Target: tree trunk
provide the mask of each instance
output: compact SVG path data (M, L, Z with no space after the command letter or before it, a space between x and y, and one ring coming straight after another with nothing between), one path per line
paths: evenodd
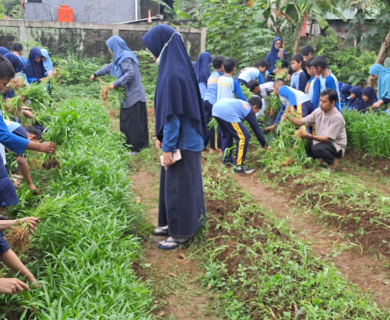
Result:
M298 23L295 27L295 41L294 50L295 54L298 54L299 52L300 34L302 26L302 23Z
M375 62L377 64L381 64L383 65L389 51L390 47L390 30L389 32L384 40L383 40L381 48L378 54L377 58ZM372 76L370 76L367 82L367 86L375 87L376 81Z

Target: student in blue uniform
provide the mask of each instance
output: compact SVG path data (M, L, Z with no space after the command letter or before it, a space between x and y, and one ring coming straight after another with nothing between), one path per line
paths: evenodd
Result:
M214 72L209 76L207 83L207 89L204 97L203 104L207 123L208 125L212 117L212 106L216 103L217 99L218 81L219 77L224 74L224 69L223 62L226 58L222 56L218 55L213 57L212 62L214 68ZM209 130L209 132L205 140L205 146L207 146L210 140L210 152L213 153L219 152L222 156L221 143L221 134L219 129L217 134L213 128Z
M255 170L244 167L244 163L247 151L250 136L249 132L241 121L246 120L249 124L254 132L259 142L263 148L270 149L265 139L262 131L257 121L255 114L261 109L262 105L261 99L258 97L252 97L249 101L245 101L238 99L221 99L214 105L212 113L219 125L222 131L223 149L225 154L224 163L233 163L232 157L230 149L232 148L232 137L236 142L236 158L234 164L236 173L250 174Z
M235 98L235 95L239 99L246 101L248 100L243 93L240 85L237 80L233 78L233 74L235 73L236 69L236 65L234 59L229 58L224 60L223 64L225 72L225 74L221 76L218 80L217 101L227 98Z
M311 64L311 63L314 58L312 57L306 61L305 67L308 73L311 77L307 83L305 92L307 93L309 97L312 102L312 107L314 112L319 106L320 101L319 100L321 90L320 89L320 83L319 76L315 73L315 69Z
M374 109L379 109L382 104L388 105L390 102L390 68L387 68L379 64L374 64L370 69L369 73L375 78L378 79L378 100L373 106ZM389 108L384 111L384 112L390 115L390 108Z
M162 24L155 26L142 37L145 46L152 53L159 68L155 95L156 143L156 148L162 148L163 154L163 165L161 169L158 228L153 232L160 236L170 236L165 240L160 242L158 248L165 250L172 250L188 242L189 239L193 238L200 227L204 225L206 217L201 164L205 138L208 130L196 76L181 35L168 25ZM173 153L180 149L181 160L175 161Z
M361 87L357 86L353 87L349 90L350 94L350 98L348 106L348 109L354 109L358 108L359 105L362 100L362 91Z
M269 67L266 73L267 77L265 82L273 81L275 77L275 73L279 71L275 69L275 63L281 59L283 60L282 68L287 68L289 65L288 57L287 53L283 50L283 41L281 38L277 37L273 40L273 43L271 47L271 51L267 54L265 61L269 64Z
M274 125L266 128L266 131L271 131L275 130L277 125L280 121L287 107L292 108L296 111L302 116L305 117L311 113L313 108L312 103L308 95L300 91L290 87L285 84L284 80L278 78L274 83L274 91L275 95L279 97L281 101L281 108Z
M52 61L49 54L48 50L43 48L41 51L43 56L42 58L44 67L46 71L46 74L49 74L54 72L54 69Z
M321 89L321 93L324 90L328 89L332 89L336 91L338 95L339 99L336 103L336 107L341 113L340 102L340 97L338 81L337 79L328 68L327 65L328 65L327 60L324 56L317 56L319 57L315 57L312 61L311 64L314 68L316 73L319 77Z
M0 56L2 56L7 53L10 53L10 49L9 51L8 49L4 47L0 47Z
M373 106L378 100L378 99L377 95L373 87L368 86L362 90L362 99L359 105L356 109L359 111L363 113L367 112L369 108Z
M238 77L238 82L243 85L247 85L251 80L257 80L260 85L264 83L263 73L266 72L266 71L269 67L268 63L264 60L260 60L256 63L255 67L246 68L241 71Z
M200 54L195 64L194 69L195 73L199 86L201 97L203 100L204 98L206 93L207 87L207 83L210 76L210 64L212 61L212 57L210 53L206 51Z
M54 153L56 149L56 145L52 142L38 143L19 137L9 132L9 131L0 113L0 143L18 154L22 154L25 149L33 150L48 153ZM8 220L0 223L0 260L16 272L26 276L28 281L31 283L35 282L35 278L22 263L9 247L2 235L2 231L6 229L10 229L16 221ZM18 204L18 200L14 185L8 175L8 173L4 166L2 157L0 157L0 207ZM3 93L7 90L7 85L11 79L15 77L15 72L11 64L7 59L0 57L0 92ZM0 280L0 292L11 294L15 294L23 290L23 287L28 290L26 286L17 281L4 278ZM35 229L37 220L35 217L19 219L25 222L30 221L30 228Z
M18 72L23 72L24 68L24 64L23 63L15 54L11 53L5 53L3 57L9 60L11 63L14 69L16 74L20 73ZM4 94L4 100L6 99L10 99L14 97L14 91L11 89Z
M300 91L305 92L307 82L307 78L305 73L302 68L303 60L303 56L300 54L296 54L298 55L293 56L291 60L291 67L294 72L291 77L291 87Z
M31 49L27 63L25 67L24 71L26 78L27 84L31 85L33 83L38 83L43 81L46 77L47 73L44 66L43 61L43 55L40 49L36 47L35 47Z
M349 103L350 97L350 89L353 87L349 84L345 84L341 87L340 92L340 99L341 109L343 109L347 107Z
M31 140L42 139L42 132L34 127L30 126L26 127L21 126L19 123L6 120L4 120L10 132L16 135L25 139ZM36 191L37 189L33 183L30 173L28 164L24 155L16 154L16 161L24 179L25 179L29 189L32 191Z
M23 63L25 65L27 64L27 60L22 56L23 52L23 45L19 43L13 43L11 46L11 53L12 53L19 57L19 58Z

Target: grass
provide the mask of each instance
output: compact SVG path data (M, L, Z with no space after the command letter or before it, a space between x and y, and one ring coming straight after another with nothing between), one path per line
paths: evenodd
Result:
M148 283L138 278L132 267L133 262L140 259L142 252L141 241L144 225L140 207L132 197L130 190L128 159L122 146L123 140L121 134L110 129L110 120L106 109L98 102L90 99L76 98L59 101L52 113L53 119L45 125L48 129L46 137L58 142L56 157L61 165L61 171L58 167L48 171L42 170L40 164L46 160L45 156L29 155L29 160L36 164L36 168L33 172L33 181L41 181L37 186L44 189L44 194L35 198L25 186L18 191L20 205L10 208L9 214L19 217L35 215L41 203L53 199L58 206L62 203L67 203L56 216L50 216L50 212L41 212L42 215L48 214L32 238L31 250L20 258L26 262L41 284L42 289L32 289L32 298L27 300L20 296L0 296L4 320L16 313L23 319L114 319L151 319L152 294Z
M346 123L346 128L348 139L348 145L352 146L358 150L364 150L368 151L375 156L390 158L390 142L387 136L390 125L390 120L387 114L382 112L368 113L363 114L354 110L347 110L343 112Z
M225 313L219 318L237 319L384 319L390 316L387 312L379 310L375 304L370 302L370 297L359 292L357 288L343 279L336 267L316 258L306 244L298 239L289 231L285 222L275 219L272 213L257 205L255 200L237 185L230 171L207 160L204 183L208 214L208 227L199 247L191 254L203 257L205 274L202 284L219 294L219 302Z

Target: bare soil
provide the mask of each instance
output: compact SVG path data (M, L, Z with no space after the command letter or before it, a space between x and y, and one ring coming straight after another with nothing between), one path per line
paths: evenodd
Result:
M374 173L388 177L390 177L390 159L385 158L381 157L376 157L371 155L367 152L363 151L358 151L352 148L347 148L346 150L345 157L342 158L340 162L341 164L348 163L354 166L360 167L365 169L372 174Z
M290 212L293 208L297 209L293 201L287 193L285 197L277 194L273 189L261 183L252 175L235 175L235 180L246 190L247 190L257 199L258 203L273 211L278 218L287 218L289 226L292 232L302 239L311 242L314 253L325 259L333 261L340 271L346 277L353 283L357 284L363 291L370 292L380 307L389 308L390 302L390 285L388 285L388 280L390 276L390 259L384 256L382 260L375 259L368 253L361 254L358 250L341 250L335 258L333 252L338 248L342 248L344 243L346 248L351 247L350 243L344 241L339 234L335 233L333 228L321 226L311 214L302 214L300 215Z

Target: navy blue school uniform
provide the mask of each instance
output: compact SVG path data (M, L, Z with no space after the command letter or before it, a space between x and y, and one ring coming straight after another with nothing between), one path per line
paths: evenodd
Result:
M202 53L201 53L198 58L195 64L194 69L197 80L198 81L201 98L204 99L206 93L207 87L207 83L208 79L210 76L210 63L212 62L212 58L211 54L206 51Z
M233 145L232 142L232 138L234 138L236 142L236 156L235 165L239 166L243 165L246 156L250 135L242 121L246 120L249 123L262 147L268 147L262 131L257 121L255 114L252 112L251 107L247 101L236 99L221 99L213 107L212 114L218 122L222 132L222 147L225 155L224 162L232 162L232 154L230 150Z
M192 64L181 36L172 27L162 24L154 27L145 34L142 39L146 47L159 61L159 67L155 97L155 115L156 123L155 127L157 139L162 143L162 150L168 152L180 149L183 158L165 169L161 167L159 202L159 214L158 223L159 227L168 226L170 236L180 241L184 241L193 237L198 230L205 222L206 217L201 162L201 151L205 147L203 142L208 130L198 84Z
M362 100L362 90L359 86L355 86L350 89L350 93L355 95L355 99L350 99L348 107L350 109L357 109L359 106Z
M378 101L378 98L374 88L370 87L367 87L362 90L362 94L363 94L368 97L369 101L367 102L364 101L363 98L356 109L359 111L363 113L365 113L369 107L370 107Z
M15 205L19 203L14 185L9 177L6 169L4 165L2 157L0 155L0 206L4 207L12 205ZM29 142L29 140L21 138L10 132L2 117L0 112L0 143L14 152L18 154L22 154Z
M220 76L224 74L224 72L214 71L208 79L207 84L207 89L204 97L203 104L207 123L208 125L212 117L212 106L216 103L217 99L218 85L218 80ZM217 134L214 129L210 129L206 138L203 145L207 146L210 140L210 147L213 149L221 149L221 142L220 144L221 137L221 133L219 129Z
M293 73L291 76L291 87L300 91L305 92L306 87L307 83L307 79L306 74L302 71L304 70L301 70L297 73Z

